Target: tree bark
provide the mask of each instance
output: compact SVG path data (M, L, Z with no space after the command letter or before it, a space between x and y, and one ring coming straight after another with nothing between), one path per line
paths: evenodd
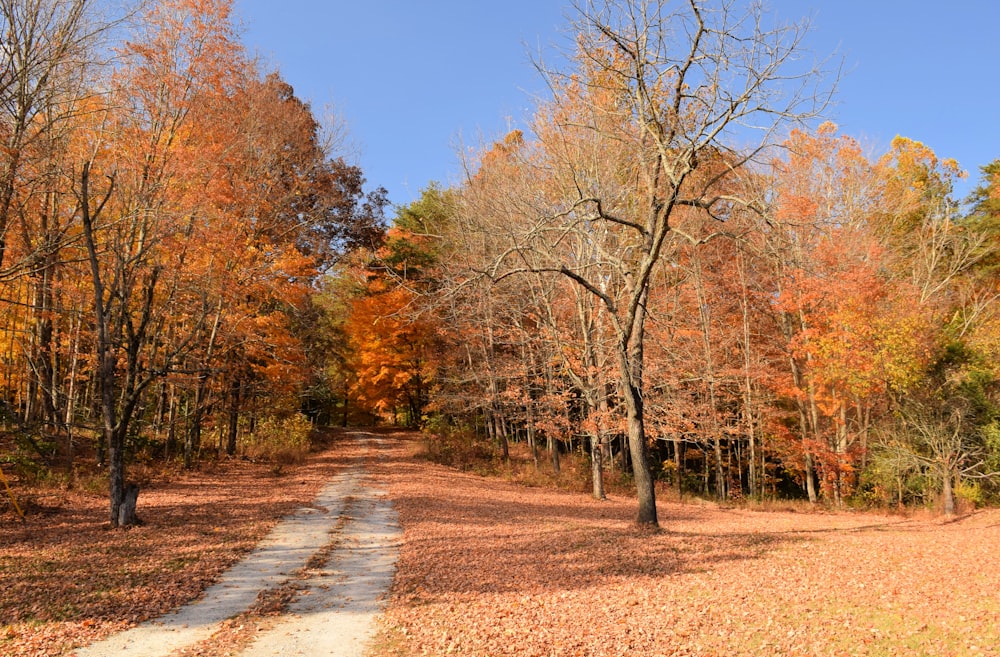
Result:
M682 500L683 494L683 473L684 469L683 442L678 436L673 437L673 453L675 468L675 484L678 500Z
M509 463L510 459L509 439L507 433L506 425L502 417L499 413L495 413L493 417L495 425L495 431L500 448L502 457L505 463Z
M658 522L655 497L655 490L649 464L649 451L644 430L643 405L641 390L642 383L641 352L641 340L637 347L632 346L633 354L632 363L626 354L619 352L622 392L626 408L626 417L629 447L633 470L633 477L637 493L638 501L637 524L645 526L658 526ZM639 362L635 361L635 351L639 356Z
M238 424L240 401L240 391L241 385L238 380L234 380L231 385L230 392L230 401L226 447L226 454L229 456L234 456L236 452L238 433Z
M137 499L139 492L139 488L135 483L130 483L124 487L123 494L118 516L117 527L124 527L137 525L142 523L136 514Z
M956 509L953 487L953 477L951 472L944 472L942 480L942 497L943 511L946 516L951 516L955 515Z
M805 481L807 494L809 502L815 504L818 500L818 495L816 485L814 459L812 453L806 453L805 458Z
M603 483L603 449L601 439L597 433L591 435L590 439L591 447L590 453L591 457L592 475L592 487L593 497L599 500L603 500L607 499Z
M533 402L529 397L526 407L527 419L526 428L527 438L532 455L532 458L535 471L539 470L539 463L538 448L534 423Z

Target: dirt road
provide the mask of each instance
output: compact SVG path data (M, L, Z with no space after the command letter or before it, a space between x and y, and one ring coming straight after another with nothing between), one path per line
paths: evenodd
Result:
M223 622L250 609L262 594L282 588L296 592L282 615L267 631L259 633L241 654L247 657L284 656L319 657L353 657L362 655L366 643L374 633L374 621L382 607L382 599L392 582L401 534L395 512L385 492L374 487L367 479L362 458L357 459L330 481L311 506L299 509L295 514L279 523L251 554L228 570L199 600L172 613L76 651L76 657L166 657L210 639L222 628ZM353 435L375 448L380 437L359 431Z

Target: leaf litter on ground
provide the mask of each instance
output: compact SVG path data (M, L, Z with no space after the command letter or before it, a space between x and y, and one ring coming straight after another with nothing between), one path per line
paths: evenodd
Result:
M424 655L517 656L814 655L1000 655L1000 570L993 566L1000 555L1000 510L980 511L951 521L929 515L904 516L854 512L763 512L705 504L658 503L662 532L641 531L634 523L635 501L626 495L599 502L580 493L532 488L433 465L416 458L422 448L417 436L396 442L391 460L379 468L399 512L405 535L397 573L376 654L396 657Z
M59 655L165 613L196 598L232 564L251 550L281 518L310 503L333 475L360 454L358 444L327 435L315 453L303 464L283 466L280 471L269 464L232 459L201 464L200 469L155 479L142 487L137 511L144 524L125 530L112 530L107 519L107 497L78 491L46 491L44 511L28 515L25 523L15 522L13 515L5 515L0 524L0 654L9 657L46 657Z
M1000 510L979 511L956 519L864 513L759 512L700 503L659 503L662 532L649 532L634 525L634 500L623 494L598 502L581 493L529 487L431 464L422 457L423 439L415 433L396 433L384 442L386 452L368 465L395 502L404 532L396 576L374 657L398 657L422 655L608 655L1000 655ZM359 453L356 443L333 441L304 464L275 475L267 465L230 460L148 485L140 495L140 512L147 524L125 532L109 529L104 497L66 491L22 525L6 515L0 529L0 654L12 657L55 656L191 601L229 565L252 548L279 518L310 502L330 476ZM253 619L238 619L198 653L226 655L256 629Z

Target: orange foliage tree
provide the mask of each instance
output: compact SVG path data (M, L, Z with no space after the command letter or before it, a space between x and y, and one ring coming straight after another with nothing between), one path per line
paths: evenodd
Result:
M8 147L0 163L0 249L9 264L0 278L5 359L1 376L6 421L20 423L39 458L54 459L46 440L58 438L56 450L72 462L76 443L94 432L98 461L110 467L110 519L113 526L134 522L135 489L125 486L126 455L148 439L167 439L158 453L172 453L182 433L186 463L198 457L203 424L219 427L220 445L234 452L242 411L250 413L244 428L251 430L257 418L297 412L311 385L318 359L309 353L314 283L346 251L381 238L384 191L365 193L360 169L334 156L312 112L276 74L263 75L239 42L230 0L167 0L146 6L137 30L117 47L112 67L89 66L99 59L87 50L97 36L84 2L33 2L37 15L5 18L44 37L33 41L12 31L10 47L41 49L23 57L5 47L4 54L35 67L20 76L34 87L11 85L5 71L0 88L23 113L0 117L0 134Z
M366 283L363 294L352 302L345 327L349 340L351 357L349 364L356 379L352 391L357 402L378 416L412 427L422 426L434 372L433 338L435 328L422 318L411 312L415 302L415 293L376 276Z

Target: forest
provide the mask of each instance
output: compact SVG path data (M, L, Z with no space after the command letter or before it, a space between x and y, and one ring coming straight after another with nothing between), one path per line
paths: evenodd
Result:
M718 501L798 497L837 508L928 506L947 514L997 500L1000 466L997 285L1000 160L984 167L971 198L954 198L954 183L969 174L916 139L898 136L884 153L875 153L822 118L834 83L796 56L805 26L763 27L759 16L693 2L676 8L658 3L581 4L570 68L542 71L553 96L539 104L525 127L484 145L463 160L463 182L450 187L432 186L398 214L383 245L333 274L357 292L339 320L347 337L343 375L350 400L384 419L427 429L438 438L438 451L471 450L492 459L508 459L511 442L527 444L535 466L559 470L559 453L580 452L591 468L593 496L603 498L606 470L625 473L639 497L638 522L656 526L655 484Z
M428 186L414 203L398 207L338 150L341 134L241 45L230 0L163 0L118 16L97 0L1 0L5 30L0 77L0 455L7 505L16 506L17 486L57 479L76 486L96 477L108 493L111 526L133 524L139 491L127 474L136 463L178 463L187 468L218 457L295 458L316 425L398 424L426 431L431 450L502 461L525 446L536 468L558 470L561 455L582 455L597 499L611 473L627 478L637 494L639 524L656 525L656 484L719 501L797 497L834 507L928 506L947 513L1000 500L1000 273L1000 160L983 168L971 198L954 198L953 183L968 173L915 139L900 137L878 155L822 118L836 83L797 58L805 24L766 29L751 13L705 9L700 3L628 13L611 3L580 12L568 67L542 71L551 92L522 126L465 156L460 184Z

